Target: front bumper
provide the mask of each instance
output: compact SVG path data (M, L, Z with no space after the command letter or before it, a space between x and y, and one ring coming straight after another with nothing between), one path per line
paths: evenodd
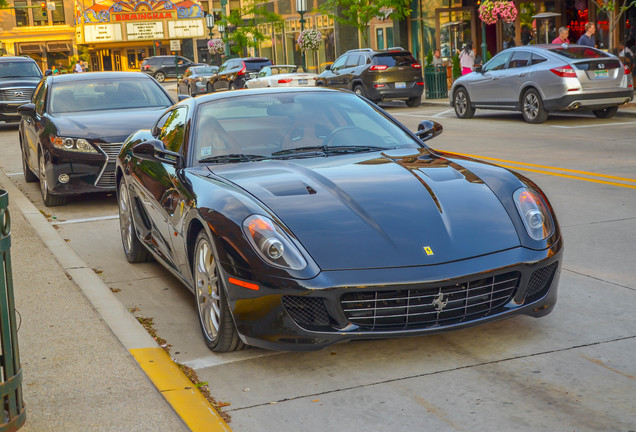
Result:
M334 343L356 339L373 339L420 335L462 328L521 314L539 317L550 313L555 306L564 243L560 239L549 250L535 251L521 247L476 258L434 266L340 271L324 271L311 280L289 280L249 274L223 265L222 272L237 329L243 341L250 345L277 350L317 350ZM259 291L249 290L229 283L229 277L249 280L259 285Z
M575 110L579 109L584 110L599 109L621 105L634 99L634 89L626 90L613 92L591 93L582 93L570 95L566 95L560 98L554 99L546 99L544 102L544 108L548 111L571 110Z
M21 117L18 113L18 107L27 103L29 103L28 99L27 101L7 102L0 102L0 121L11 122L20 122Z

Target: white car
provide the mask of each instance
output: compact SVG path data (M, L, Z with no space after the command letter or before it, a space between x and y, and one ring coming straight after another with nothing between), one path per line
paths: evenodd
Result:
M276 66L267 66L262 68L259 72L256 78L252 78L246 82L245 87L250 88L281 87L315 86L317 74L311 73L306 73L298 72L299 67L294 65L278 65Z

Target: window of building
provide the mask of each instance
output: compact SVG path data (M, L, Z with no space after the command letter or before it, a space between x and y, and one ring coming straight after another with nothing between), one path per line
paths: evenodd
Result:
M42 2L36 0L32 0L31 5L37 7L32 8L33 20L33 26L44 26L48 25L48 17L49 13L48 10L43 12L40 6Z
M58 24L58 25L65 24L65 20L64 5L63 0L55 0L55 10L51 11L52 21L53 25Z
M19 27L29 26L29 20L28 9L26 9L27 3L26 1L14 1L16 21L16 26Z

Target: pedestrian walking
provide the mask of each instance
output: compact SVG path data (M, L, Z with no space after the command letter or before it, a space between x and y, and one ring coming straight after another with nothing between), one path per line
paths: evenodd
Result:
M85 67L83 63L83 60L79 59L77 63L75 65L73 71L75 73L81 73L85 72Z
M585 24L585 28L586 32L581 36L577 42L578 45L582 45L591 47L595 47L595 40L594 36L595 32L595 24L593 23L589 22Z
M569 29L566 27L560 27L559 30L559 34L552 42L552 44L568 44L570 43L569 38Z
M472 42L468 41L465 45L459 56L460 64L462 71L462 75L470 74L473 70L475 60L475 54L472 47Z

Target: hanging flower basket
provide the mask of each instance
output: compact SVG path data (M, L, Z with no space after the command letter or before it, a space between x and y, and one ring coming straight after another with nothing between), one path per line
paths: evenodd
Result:
M494 1L490 0L485 0L479 8L479 17L485 24L490 25L495 24L500 17L505 22L510 23L514 22L518 13L517 9L513 1L505 0Z
M316 29L306 29L301 32L298 38L297 42L299 46L302 51L315 51L319 49L322 39L322 35L320 31Z
M225 48L224 45L223 41L220 39L211 39L209 40L208 41L208 48L210 53L213 54L219 54L223 53Z

